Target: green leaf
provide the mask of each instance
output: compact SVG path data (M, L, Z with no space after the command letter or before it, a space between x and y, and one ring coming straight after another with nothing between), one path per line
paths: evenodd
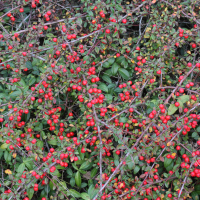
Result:
M24 80L22 78L19 83L22 87L26 87L27 86Z
M107 82L109 83L113 83L112 82L109 76L105 75L101 77L103 78L102 79Z
M99 89L100 89L105 92L108 92L108 89L106 84L105 83L101 83L98 88Z
M134 174L137 174L140 169L140 167L139 166L135 166L134 170Z
M121 64L122 61L125 60L124 56L121 56L116 58L116 62L119 64Z
M178 98L178 100L179 100L183 103L187 102L187 100L188 102L190 98L189 95L184 95Z
M88 172L80 169L79 168L79 172L83 174L86 174Z
M83 61L88 61L90 57L89 56L85 56L83 59Z
M129 77L129 72L125 69L121 68L120 67L119 72L123 79L124 78L125 80L129 79L130 75Z
M111 94L105 94L105 97L107 101L112 101L113 98Z
M198 133L197 132L193 132L192 134L192 138L194 138L198 139Z
M3 149L7 149L7 148L9 144L5 143L3 144L2 144L0 148Z
M173 159L171 163L171 164L166 167L166 169L168 172L173 169L174 164Z
M32 77L29 81L29 86L31 86L36 82L36 78L34 77Z
M70 180L70 184L73 188L75 185L75 180L73 176Z
M89 184L85 183L81 183L81 188L83 188L87 186Z
M36 143L38 147L42 148L44 144L43 141L39 140L40 141L36 141L38 142Z
M108 61L109 65L111 65L115 62L115 58L113 56L111 59L110 57Z
M200 126L198 126L196 130L198 132L200 132Z
M81 172L77 171L75 177L75 181L77 186L80 187L81 185L81 178L80 173Z
M110 66L111 65L107 62L103 63L103 65L104 68L109 68Z
M168 115L171 115L175 113L178 109L179 108L174 105L175 104L170 104L169 108L168 109Z
M109 69L105 71L104 74L109 76L110 78L112 75L111 69Z
M199 196L197 192L195 191L194 190L191 194L191 195L193 199L194 200L199 200Z
M57 141L55 137L54 139L53 139L47 142L50 144L53 145L57 145Z
M90 200L90 198L89 194L85 193L81 193L81 198L83 198L85 200Z
M8 151L5 151L4 154L4 158L6 161L7 163L8 161L9 154Z
M57 164L56 169L65 169L65 167L63 166L58 165Z
M73 189L69 189L69 193L74 197L76 198L81 197L80 193Z
M8 97L9 96L5 93L1 93L0 95L0 99Z
M95 51L98 55L100 49L100 47L99 49L96 45L95 50Z
M72 176L73 174L72 169L71 168L67 168L67 170L66 170L68 175Z
M17 171L18 173L22 174L25 168L25 164L23 163L21 163L18 168Z
M165 169L166 168L170 165L172 165L170 164L174 161L171 159L169 159L165 157L164 164Z
M31 170L33 169L33 163L32 165L33 161L31 158L29 158L23 161L23 162L28 169Z
M74 169L78 170L78 168L75 163L72 163L72 165L74 168Z
M66 184L67 183L63 181L59 183L61 184L59 185L62 185L62 189L60 189L65 191L67 187Z
M12 92L9 96L12 98L20 97L22 94L22 92L20 91L16 91Z
M77 19L78 24L82 25L80 24L82 24L82 19L80 18Z
M26 68L31 69L32 69L32 63L29 61L27 61L26 64Z
M54 38L55 37L52 33L49 33L45 35L50 38Z
M179 171L177 170L176 169L175 174L178 179L180 175L179 176Z
M53 187L54 185L52 181L50 181L49 184L50 189L53 190Z
M114 162L115 166L117 167L119 165L119 161L115 159Z
M94 185L93 184L91 185L90 186L88 190L88 193L90 197L90 199L93 199L96 195L98 193L98 189L95 189Z
M29 188L28 187L27 192L29 199L32 199L34 193L34 189L33 188Z
M47 72L45 71L47 70L43 67L39 67L39 70L43 73Z
M196 185L195 184L194 189L195 191L200 192L200 184Z
M80 167L80 169L86 169L91 166L91 162L87 161L83 163L82 164Z
M122 6L121 6L118 4L116 4L116 9L120 11L122 11Z
M91 174L91 178L93 178L96 174L98 170L96 167L92 169Z
M122 117L119 119L119 123L120 122L126 123L128 120L128 118L124 117Z
M116 63L115 62L112 66L111 71L112 75L115 75L117 73L118 69L120 66Z
M60 177L61 175L57 169L51 174L54 176Z

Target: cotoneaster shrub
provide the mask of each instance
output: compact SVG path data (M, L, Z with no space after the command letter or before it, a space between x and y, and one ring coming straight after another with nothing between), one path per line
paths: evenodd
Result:
M36 200L81 199L86 200L95 199L117 199L158 200L199 199L200 191L200 128L199 124L200 116L199 86L200 80L200 2L196 0L144 0L140 1L108 0L81 0L77 1L41 0L23 0L13 1L5 0L0 2L0 121L1 128L0 133L0 199L5 200Z

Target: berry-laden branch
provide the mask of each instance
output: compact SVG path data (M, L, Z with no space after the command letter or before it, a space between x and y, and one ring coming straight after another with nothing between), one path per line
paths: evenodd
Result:
M200 171L198 167L200 163L199 138L200 129L199 124L200 117L199 110L200 103L199 80L198 76L200 68L199 55L200 46L199 41L199 7L197 2L161 1L152 0L132 1L115 0L107 1L101 1L81 0L76 2L35 0L25 0L21 2L15 2L8 0L0 4L1 16L0 49L1 53L0 60L0 158L2 170L2 176L0 186L0 199L21 199L25 200L38 199L44 200L51 199L89 199L100 200L123 199L176 199L190 196L194 199L198 197Z

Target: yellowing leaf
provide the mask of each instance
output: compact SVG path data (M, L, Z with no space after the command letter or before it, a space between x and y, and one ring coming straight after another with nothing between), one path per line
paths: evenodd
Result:
M15 153L13 153L12 157L13 155L13 158L16 158L17 154Z
M11 170L9 169L8 169L4 171L6 172L4 173L8 174L12 174Z
M169 142L168 141L167 146L170 146L171 144L171 142Z
M152 29L150 27L147 27L146 32L148 32Z
M172 156L176 156L176 153L172 153Z
M161 199L163 199L165 197L164 194L161 194Z
M131 42L132 38L130 37L129 36L128 41Z
M147 139L148 139L148 135L145 135L144 138Z
M101 142L99 141L100 140L96 141L96 145L97 145Z

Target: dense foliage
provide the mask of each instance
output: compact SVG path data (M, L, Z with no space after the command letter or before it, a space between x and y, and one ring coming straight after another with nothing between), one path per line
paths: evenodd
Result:
M2 0L0 4L0 155L0 199L5 200L37 200L80 199L85 200L126 199L149 200L174 199L199 199L200 191L200 93L200 0L94 0L67 1L63 0Z

